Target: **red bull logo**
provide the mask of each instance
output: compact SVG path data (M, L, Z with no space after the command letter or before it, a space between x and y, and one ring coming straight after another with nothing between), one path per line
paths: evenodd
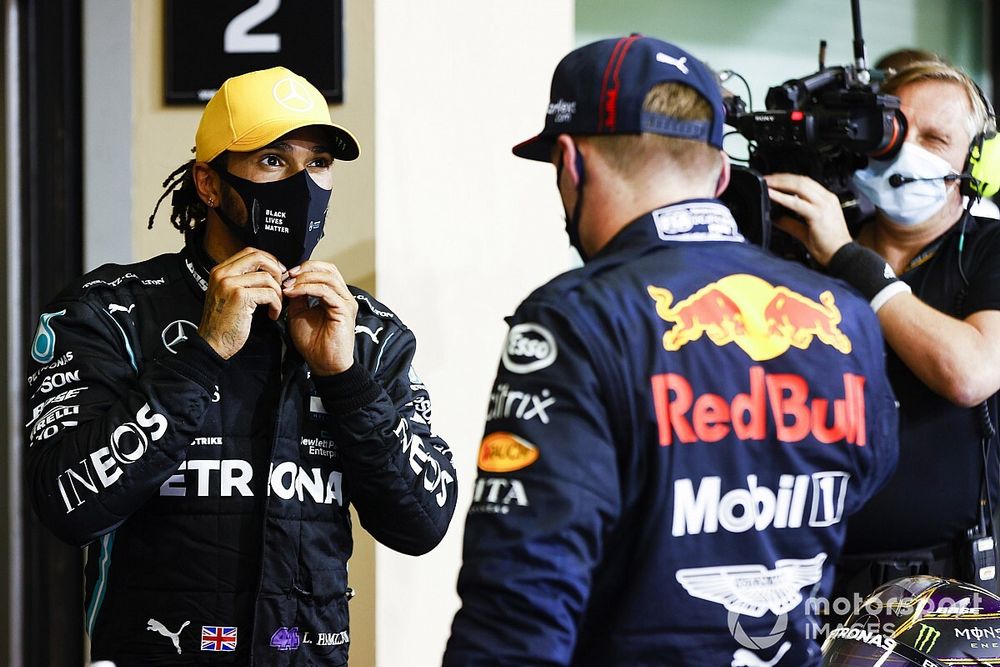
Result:
M852 349L851 341L837 326L841 321L841 314L830 291L821 292L818 302L782 286L774 286L759 277L743 274L734 274L709 284L675 304L673 294L665 288L649 285L646 290L656 303L658 317L674 325L663 335L663 347L669 351L675 351L704 335L714 344L720 346L734 343L755 361L763 361L783 355L790 347L806 350L815 339L847 355Z
M696 395L688 378L676 373L664 373L651 376L652 397L658 425L659 444L664 447L675 443L718 442L732 434L743 441L760 441L766 439L771 426L777 441L795 443L810 438L821 443L845 442L861 446L866 445L866 424L864 391L865 377L849 373L842 374L843 392L838 398L814 397L805 378L791 373L769 374L760 365L749 368L749 391L735 394L731 398L708 392Z

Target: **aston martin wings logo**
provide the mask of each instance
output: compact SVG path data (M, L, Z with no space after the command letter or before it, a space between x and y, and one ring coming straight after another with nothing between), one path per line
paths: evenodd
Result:
M810 559L781 559L776 561L774 570L758 564L731 565L677 570L676 580L694 597L721 604L729 611L759 618L769 610L776 615L787 613L799 605L802 600L801 588L821 581L826 554L821 553Z

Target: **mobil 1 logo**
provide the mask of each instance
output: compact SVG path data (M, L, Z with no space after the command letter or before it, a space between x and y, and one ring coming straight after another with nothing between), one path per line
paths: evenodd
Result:
M814 528L831 526L840 523L844 515L845 502L851 475L843 471L818 471L810 474L783 474L778 476L777 483L754 474L747 474L739 484L727 485L721 476L708 476L697 479L685 478L674 480L672 536L676 537L719 532L737 533L778 529L794 529L806 526Z

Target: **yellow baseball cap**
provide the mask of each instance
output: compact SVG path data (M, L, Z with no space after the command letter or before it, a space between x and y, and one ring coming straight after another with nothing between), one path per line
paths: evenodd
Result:
M308 126L323 126L330 129L331 144L330 149L335 159L354 160L360 155L360 149L357 140L348 130L332 122L328 104L320 92L304 78L283 67L251 72L227 79L207 104L202 116L196 135L196 160L208 162L227 150L242 152L255 150L270 143L290 131Z

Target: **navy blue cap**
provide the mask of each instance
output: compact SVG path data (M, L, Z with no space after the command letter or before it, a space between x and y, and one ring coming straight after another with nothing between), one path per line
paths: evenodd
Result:
M700 141L721 149L725 116L720 85L716 76L706 65L679 47L654 38L633 34L627 37L602 40L576 49L563 58L554 71L544 129L540 134L515 146L512 152L518 157L549 162L552 145L559 134L581 135L636 134L645 132ZM674 82L687 85L699 92L711 105L714 114L711 121L682 120L661 114L643 112L642 107L647 94L656 84Z

